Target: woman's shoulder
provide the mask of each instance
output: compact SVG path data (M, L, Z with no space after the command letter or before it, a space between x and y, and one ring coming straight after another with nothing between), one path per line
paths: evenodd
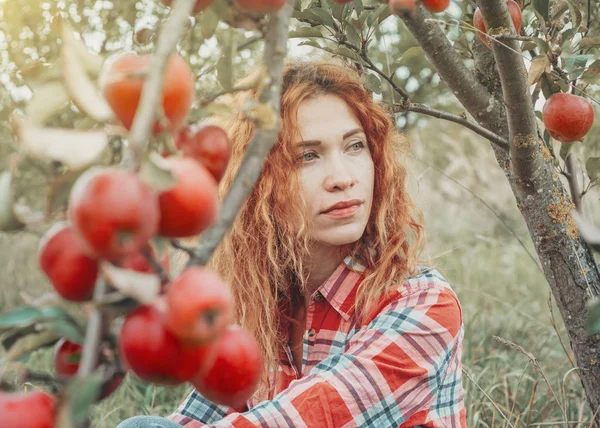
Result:
M416 267L416 272L404 280L399 286L398 291L403 295L411 294L416 292L430 290L434 291L439 290L447 290L455 295L454 291L449 281L434 267L420 265Z
M391 293L387 293L385 298L381 300L368 319L372 320L377 316L384 315L389 312L404 318L410 312L414 317L418 312L427 317L444 318L444 323L462 325L462 309L458 297L449 282L436 268L424 266L418 266L414 274L392 286Z

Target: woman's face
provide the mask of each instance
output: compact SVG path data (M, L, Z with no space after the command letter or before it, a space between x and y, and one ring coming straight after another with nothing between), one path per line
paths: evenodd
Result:
M297 142L295 150L302 193L307 205L310 227L310 238L313 244L324 247L345 245L359 240L364 233L371 211L374 183L374 167L366 136L359 121L343 99L335 95L326 94L301 102L298 112L298 122L301 141ZM332 206L342 202L349 202L352 206L328 212Z

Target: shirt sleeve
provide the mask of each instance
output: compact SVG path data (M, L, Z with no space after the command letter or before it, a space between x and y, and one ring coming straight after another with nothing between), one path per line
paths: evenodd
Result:
M204 422L211 427L335 427L350 426L373 427L388 426L411 427L466 427L466 417L463 398L461 354L464 330L461 307L454 293L449 287L432 286L400 296L385 306L370 323L357 331L348 342L344 353L329 356L316 365L306 376L290 383L289 387L270 400L262 402L248 411L230 413L218 421ZM194 428L206 425L188 418L184 426Z
M238 412L243 412L249 410L246 405L241 409L235 409L228 406L220 405L213 403L201 395L195 388L186 398L173 414L166 418L187 427L204 426L207 424L216 422L221 420L228 415Z

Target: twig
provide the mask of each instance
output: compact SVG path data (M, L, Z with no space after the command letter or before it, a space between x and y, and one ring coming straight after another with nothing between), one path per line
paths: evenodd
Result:
M211 94L204 97L201 102L197 103L196 108L200 108L204 107L209 104L216 99L224 95L233 93L255 89L256 85L250 85L246 86L235 87L230 90L226 90Z
M188 247L182 244L178 241L174 239L173 239L169 241L173 247L179 250L183 251L189 255L190 257L194 255L194 250L192 247Z
M162 284L167 284L170 280L169 275L165 271L160 263L156 259L150 251L149 247L147 246L142 249L142 254L146 260L150 265L154 272L158 274Z
M509 150L509 146L508 142L498 135L474 122L470 121L465 117L434 109L425 105L417 103L409 103L408 106L394 105L395 112L409 111L423 114L460 124L461 125L469 129L482 136L497 146L507 151Z
M100 308L93 308L90 314L85 337L80 365L76 376L84 378L93 371L96 365L98 356L98 351L103 331L103 314ZM101 301L106 291L106 281L101 276L96 283L93 297L94 301Z
M576 209L579 213L582 213L582 205L580 189L575 171L575 167L574 160L572 153L569 153L567 156L565 163L566 163L567 177L569 185L571 196L575 205Z
M265 84L259 96L259 102L269 106L274 110L276 124L268 129L257 129L252 140L249 144L236 176L222 204L220 218L211 228L205 231L196 247L194 256L188 261L188 266L197 265L205 265L222 239L233 223L239 211L257 182L265 160L276 141L280 125L280 106L281 88L283 76L283 64L286 53L289 23L293 9L292 5L294 0L290 0L278 13L272 15L269 21L267 30L263 61L263 66L268 76Z
M152 125L156 119L156 115L163 92L163 83L167 62L175 48L185 27L185 22L188 18L194 5L194 0L175 0L171 13L160 29L156 50L152 56L148 68L148 74L143 86L138 109L135 116L129 136L130 148L124 155L122 164L125 169L137 170L145 152L151 133Z
M491 36L491 38L498 40L507 40L526 41L535 41L536 39L535 37L521 36L517 35L501 34L497 34L499 35Z

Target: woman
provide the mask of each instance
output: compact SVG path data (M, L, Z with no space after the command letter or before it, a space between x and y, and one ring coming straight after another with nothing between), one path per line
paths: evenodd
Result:
M281 104L282 126L277 143L267 159L260 178L232 229L211 259L211 266L229 283L234 293L239 324L253 332L264 352L265 368L259 389L241 410L213 404L194 390L169 419L146 417L131 418L119 427L219 426L238 427L263 426L360 427L466 427L462 380L461 352L464 328L460 303L448 282L435 270L419 266L417 260L425 241L422 216L405 189L406 170L399 156L405 140L398 134L387 110L373 101L354 71L330 60L305 61L291 60L285 65ZM220 188L222 196L231 183L253 133L253 123L238 115L226 125L233 144L232 160ZM247 94L237 94L233 100L239 107Z

